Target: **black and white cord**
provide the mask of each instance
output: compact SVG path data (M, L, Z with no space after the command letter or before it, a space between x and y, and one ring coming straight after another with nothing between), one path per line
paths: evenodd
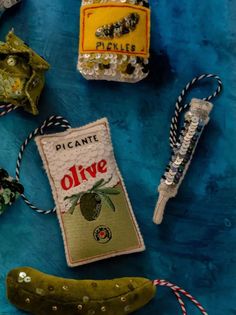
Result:
M11 104L7 104L3 105L0 105L0 117L5 115L11 112L12 111L17 109L18 107L18 106Z
M21 146L17 161L16 170L16 178L19 182L20 178L20 170L24 151L31 140L35 138L36 136L43 135L48 128L50 127L54 127L59 126L65 129L66 130L70 128L71 128L71 126L68 121L61 116L52 116L43 122L43 123L40 127L36 129L31 133L29 135ZM44 210L37 207L32 204L23 193L22 195L21 195L26 204L33 210L39 213L44 214L49 214L56 211L56 209L55 208L48 210Z
M219 95L223 89L223 85L221 80L219 76L212 74L203 74L203 75L196 77L190 82L185 86L177 100L175 106L175 112L173 117L171 121L170 131L170 135L169 139L171 148L174 149L178 146L179 133L180 115L184 110L188 109L189 103L184 104L183 102L187 94L187 92L197 85L201 81L205 79L213 79L217 80L218 84L217 88L213 94L202 99L206 101L210 101ZM72 128L67 120L60 116L52 116L43 122L41 127L37 128L30 134L22 145L18 156L16 170L16 179L19 180L20 176L20 170L23 154L27 146L31 140L35 137L39 135L43 135L46 129L52 126L59 126L66 129ZM32 204L26 197L23 193L22 195L23 199L30 208L39 213L46 214L50 213L55 212L55 207L54 209L46 210L40 209ZM18 107L11 104L7 105L0 105L0 109L4 111L0 112L0 116L6 115L8 113L16 109Z
M173 117L171 121L170 130L170 137L169 135L170 145L172 149L174 149L178 146L179 142L178 140L179 138L179 134L180 116L181 112L189 108L189 103L184 104L184 100L186 96L188 91L195 87L199 82L205 79L215 79L218 83L218 84L217 88L213 94L205 98L202 99L205 101L210 101L216 97L220 94L223 88L223 85L221 80L220 77L214 74L203 74L203 75L193 78L193 80L187 84L183 90L182 91L176 102L175 107L175 112Z

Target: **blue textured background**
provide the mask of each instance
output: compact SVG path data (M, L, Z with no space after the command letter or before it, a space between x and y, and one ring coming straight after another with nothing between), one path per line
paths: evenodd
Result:
M236 257L235 201L236 175L235 161L236 97L235 83L236 79L236 41L235 37L236 5L234 1L226 0L197 1L193 0L152 0L152 45L151 74L147 80L134 85L104 82L86 82L76 70L80 2L76 0L23 0L22 5L5 14L0 21L0 36L2 40L10 28L14 27L16 34L20 36L32 47L46 58L52 66L47 75L47 83L40 104L40 115L35 118L20 110L0 119L1 146L0 151L0 165L13 174L18 150L21 143L30 131L51 114L61 114L70 120L73 126L82 125L106 115L110 122L116 156L125 180L129 194L147 246L146 252L103 261L74 269L69 269L66 265L62 240L56 216L44 216L34 213L20 200L0 218L0 314L15 315L23 314L7 303L4 282L6 274L11 268L22 265L29 265L46 272L61 276L79 278L109 278L132 275L168 279L187 289L202 302L211 315L236 315L235 301ZM169 157L168 134L169 123L173 112L175 100L183 86L194 76L204 72L215 72L222 77L225 87L223 96L216 101L211 121L199 145L195 159L176 199L169 202L163 225L155 226L152 222L152 216L157 197L156 188ZM53 206L49 185L36 149L33 143L25 154L22 175L22 181L32 200L42 207ZM168 289L160 288L156 299L137 314L151 314L166 315L181 314L175 298ZM197 96L209 94L213 88L210 83L191 95ZM188 304L191 315L199 313Z

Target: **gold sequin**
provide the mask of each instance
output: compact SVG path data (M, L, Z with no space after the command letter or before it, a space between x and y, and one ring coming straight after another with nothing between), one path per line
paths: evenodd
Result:
M25 277L27 276L25 272L20 272L18 276L18 283L22 283L23 282Z
M102 306L101 309L102 312L105 312L106 311L106 307L104 306Z
M65 285L61 288L65 291L68 291L69 289L70 288L66 285Z
M121 297L121 301L124 302L126 301L126 298L125 297Z
M58 309L58 307L56 306L52 306L52 310L55 311L59 310Z
M24 278L27 276L25 272L20 272L19 275L19 277Z
M84 296L83 298L83 302L86 303L89 301L89 297L88 296Z
M77 308L78 310L82 310L83 308L83 306L82 305L78 305Z
M31 301L30 298L26 298L25 301L28 305Z
M124 310L125 312L129 312L131 310L131 306L130 305L126 305L128 306L125 306Z
M24 282L26 283L30 283L31 281L31 277L28 276L24 278Z
M13 56L9 56L7 59L7 64L10 66L15 66L17 62L16 58Z
M36 294L43 296L44 294L44 290L40 288L36 288Z

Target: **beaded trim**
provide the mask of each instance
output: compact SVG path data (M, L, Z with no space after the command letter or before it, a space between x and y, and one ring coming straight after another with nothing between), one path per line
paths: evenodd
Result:
M139 15L136 13L131 13L126 17L121 20L116 22L112 24L106 25L103 26L98 28L95 34L98 38L105 39L112 39L117 37L118 38L135 30L137 25L139 21Z
M193 99L190 104L190 109L185 115L184 126L181 131L178 147L173 151L171 159L167 166L158 188L159 193L159 197L156 209L154 216L154 223L161 223L164 211L165 206L169 198L173 198L177 195L178 189L188 169L198 142L202 132L205 126L209 120L209 115L211 111L213 106L211 103L201 100Z
M172 159L167 166L166 171L162 178L161 182L166 184L168 186L174 185L178 185L183 178L184 173L185 174L187 166L190 161L191 160L199 139L204 127L209 121L209 114L213 106L211 103L196 99L192 99L190 106L190 109L185 115L184 127L182 129L180 135L178 147L173 151Z
M205 74L198 77L196 77L190 82L186 86L182 91L180 96L178 97L175 108L175 114L171 121L170 134L170 146L172 149L172 156L158 187L159 197L154 213L153 219L154 223L159 224L162 222L163 217L166 204L169 199L176 196L180 185L189 167L199 140L204 128L207 124L209 120L209 116L213 106L209 101L219 95L222 90L222 81L218 76L211 74ZM199 99L192 99L191 104L184 104L183 101L188 91L200 81L204 79L208 79L211 78L217 80L218 86L215 92L211 95L201 100ZM184 109L189 109L185 114L183 129L178 134L180 114Z
M148 75L149 71L149 60L146 58L117 54L93 54L81 54L79 57L78 68L82 75L87 79L104 80L108 80L126 82L137 82L143 79Z

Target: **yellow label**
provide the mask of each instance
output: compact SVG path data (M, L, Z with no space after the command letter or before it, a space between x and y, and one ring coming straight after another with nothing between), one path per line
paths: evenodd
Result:
M107 52L139 56L147 58L149 57L150 36L150 9L141 6L115 3L108 3L106 4L96 4L83 6L81 7L80 30L80 48L79 46L80 53L103 53ZM130 14L134 14L138 15L138 21L134 28L125 34L122 33L120 37L106 38L99 38L96 34L97 30L102 27L107 27L107 25L112 25L130 16Z

